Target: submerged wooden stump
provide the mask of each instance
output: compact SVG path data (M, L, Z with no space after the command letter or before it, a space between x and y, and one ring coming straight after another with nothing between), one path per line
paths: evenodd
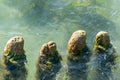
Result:
M57 47L55 42L54 41L50 41L50 42L43 44L40 50L39 56L37 64L36 79L39 80L54 80L55 78L55 76L61 67L61 62L60 62L62 58L61 57L59 54L58 50L57 52Z
M67 58L68 72L67 74L69 79L72 80L86 80L87 78L87 64L86 64L89 60L90 53L91 53L86 44L86 32L83 30L77 30L79 31L75 31L72 35L68 43L68 49Z
M114 67L115 63L116 56L115 55L116 52L114 48L110 42L110 38L108 32L104 31L101 31L97 33L94 46L94 51L92 59L93 57L93 61L91 61L96 63L93 65L96 65L95 69L96 73L95 72L96 78L98 80L104 80L102 79L107 80L111 80L112 76L112 68Z
M13 37L7 42L5 47L3 51L3 62L5 66L5 70L6 68L4 76L4 80L26 80L27 75L27 71L25 67L25 63L27 62L25 53L24 48L24 41L23 37L19 36L14 36L16 37Z

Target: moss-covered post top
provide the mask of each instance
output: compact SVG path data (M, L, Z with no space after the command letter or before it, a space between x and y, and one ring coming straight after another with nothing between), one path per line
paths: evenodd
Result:
M56 50L57 52L57 47L55 42L53 41L49 41L48 43L48 47L51 54L55 52Z
M104 31L101 31L97 33L95 41L95 46L101 47L100 46L104 48L105 49L109 48L110 46L110 38L108 32Z
M50 41L47 43L43 44L40 50L40 55L44 55L49 56L55 54L53 53L57 51L57 47L55 42L54 41Z
M8 41L4 49L4 55L6 55L10 52L11 53L15 53L19 55L24 53L24 41L23 37L19 36L14 36L16 37L13 37L9 40Z
M79 52L86 47L86 31L82 30L78 30L74 32L71 37L68 43L68 53L74 53L74 54Z
M24 41L23 37L19 36L14 36L16 37L13 37L9 40L8 41L5 46L4 50L3 51L3 63L9 67L10 67L12 66L8 64L16 64L23 65L20 63L25 63L26 61L26 57L24 49Z
M40 50L38 61L38 63L46 64L46 65L50 64L51 65L55 63L59 63L61 59L62 59L57 50L57 46L55 42L54 41L50 41L47 43L43 44Z
M4 49L3 54L5 56L6 56L10 53L15 53L19 55L23 54L24 52L24 41L23 37L19 36L14 36L16 37L13 37L9 40L8 41Z

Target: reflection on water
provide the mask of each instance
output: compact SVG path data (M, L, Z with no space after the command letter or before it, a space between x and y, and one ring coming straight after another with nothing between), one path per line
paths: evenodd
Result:
M76 59L74 60L69 57L67 59L68 70L67 75L67 80L87 80L87 74L88 70L87 72L88 68L87 63L89 61L90 53L89 49L87 47L84 51L83 49L83 55L80 56L78 55L79 56L78 59ZM75 56L74 55L74 57L75 57Z
M100 50L102 51L98 50L97 52L93 52L96 53L92 56L91 61L92 62L91 65L88 66L91 67L92 71L89 72L93 72L91 73L95 75L93 76L92 77L93 79L98 80L104 80L102 79L109 80L113 80L113 73L112 73L115 68L116 60L117 58L115 50L112 46L112 45L109 46L111 47L104 51ZM90 74L89 76L90 78L91 76Z
M51 40L53 40L58 44L58 48L63 58L66 53L66 46L71 34L76 30L81 29L86 30L87 34L87 38L88 48L89 46L91 50L92 49L96 33L101 30L107 31L110 33L111 39L111 40L116 48L116 51L120 52L119 47L120 47L119 42L120 36L119 32L120 28L119 26L120 16L119 17L120 11L119 4L120 0L111 0L107 1L103 0L68 0L46 0L48 1L42 0L24 0L20 1L16 0L0 0L0 50L2 54L2 52L4 48L4 46L9 38L10 38L16 35L20 35L24 37L25 41L25 49L28 61L27 65L26 66L28 70L28 80L35 80L35 75L36 69L35 65L36 63L39 50L42 44L47 42ZM58 74L56 75L58 80L64 79L62 78L63 76L66 72L66 65L64 60L63 62L63 66ZM119 80L119 72L120 68L118 64L117 69L113 71L113 76L115 77L111 80ZM4 70L0 67L0 72ZM2 59L2 55L0 55L0 59ZM91 78L87 79L90 80L94 80ZM116 63L119 64L119 60ZM91 70L91 71L95 72L92 70ZM89 63L90 64L93 62Z

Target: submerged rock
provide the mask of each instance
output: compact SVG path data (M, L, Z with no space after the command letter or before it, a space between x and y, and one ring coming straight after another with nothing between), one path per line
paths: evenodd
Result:
M36 79L39 80L53 80L56 74L59 70L61 67L61 62L60 62L62 58L61 57L59 54L58 50L57 52L57 47L55 42L54 41L50 41L50 42L43 44L40 50L39 58L38 59L37 66Z
M3 51L3 62L5 66L6 70L5 71L6 73L4 75L4 79L7 80L26 80L27 72L26 67L25 69L25 64L27 60L26 61L26 57L24 49L24 41L23 37L19 36L14 36L16 37L12 37L7 43Z
M96 66L94 69L95 69L96 73L95 72L97 80L104 80L102 79L107 80L111 80L112 76L112 70L115 64L116 54L115 55L116 52L114 48L110 42L110 38L108 34L109 33L105 31L101 31L97 33L95 41L94 49L93 58L92 56L93 60L92 62L94 62Z
M86 80L87 78L87 73L86 75L87 71L87 64L86 64L89 60L90 53L91 53L89 49L86 44L86 32L83 30L77 30L79 31L75 31L72 35L68 43L68 48L67 59L68 71L67 75L68 73L68 78L71 80Z

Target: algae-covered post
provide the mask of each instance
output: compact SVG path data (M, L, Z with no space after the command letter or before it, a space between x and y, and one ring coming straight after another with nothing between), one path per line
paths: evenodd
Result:
M37 63L37 64L36 79L39 80L51 80L55 79L55 76L57 72L58 72L61 67L61 59L62 59L57 49L57 46L55 42L54 41L50 41L47 43L43 44L40 50L40 51Z
M112 76L112 70L115 64L116 54L115 55L116 52L110 41L110 38L108 32L104 31L101 31L97 33L94 46L94 51L92 59L93 57L93 61L91 61L96 63L93 65L96 65L95 69L96 73L95 72L97 80L104 80L102 79L107 80L111 80Z
M104 51L106 50L112 46L110 42L110 38L108 34L109 33L105 31L101 31L99 32L98 32L96 36L94 48L95 50Z
M24 48L24 41L23 37L19 36L14 36L16 37L13 37L7 42L5 47L3 51L3 62L5 66L6 70L4 71L6 71L4 75L4 80L26 80L27 75L27 71L25 65L26 61L27 62L25 53Z
M68 43L68 47L67 47L68 49L67 58L68 72L69 73L67 73L70 79L71 80L79 80L77 79L82 80L86 80L87 76L86 72L87 70L87 66L86 64L89 60L90 53L91 53L88 47L87 48L86 39L86 32L83 30L78 30L74 32L71 37Z

